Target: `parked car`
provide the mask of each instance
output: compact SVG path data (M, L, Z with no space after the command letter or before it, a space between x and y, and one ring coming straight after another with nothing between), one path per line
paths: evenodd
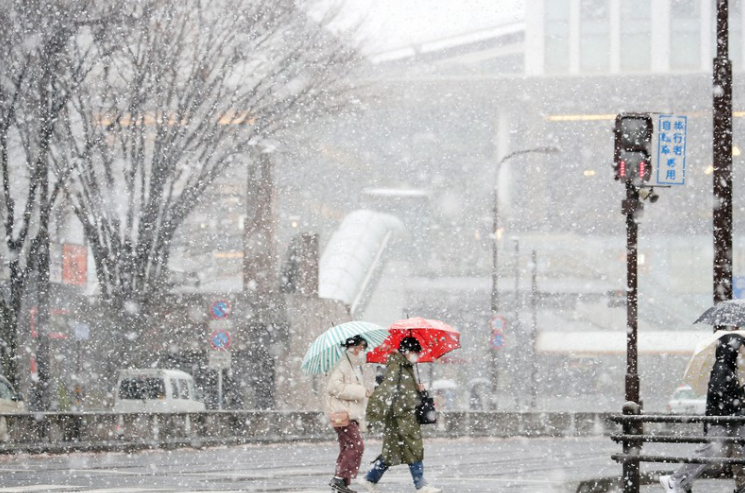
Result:
M704 414L706 407L706 397L696 394L689 385L682 385L676 389L666 407L667 412L674 414Z
M27 411L26 405L20 393L15 390L8 379L0 374L0 413L22 413ZM0 417L0 441L7 442L10 438L7 419L4 417Z
M0 413L18 413L27 411L26 405L20 393L15 390L8 379L1 375L0 374Z
M131 369L119 371L113 411L138 413L147 412L196 412L205 410L205 404L200 401L192 376L182 371L159 369Z

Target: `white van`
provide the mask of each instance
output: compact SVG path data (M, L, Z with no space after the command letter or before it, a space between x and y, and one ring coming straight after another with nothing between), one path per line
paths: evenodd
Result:
M0 413L23 413L27 411L26 405L20 393L16 392L8 379L0 374ZM7 442L11 439L6 418L3 415L0 419L0 441Z
M120 371L118 378L114 403L114 411L135 413L144 412L196 412L205 410L205 404L198 399L193 377L183 371L158 369L130 369Z
M20 394L16 391L8 380L4 376L0 375L0 413L22 413L27 411L26 406Z

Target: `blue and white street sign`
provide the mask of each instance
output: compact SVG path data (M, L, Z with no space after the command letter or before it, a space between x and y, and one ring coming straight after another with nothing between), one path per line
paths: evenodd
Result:
M505 346L506 342L504 332L507 326L507 320L502 316L497 315L492 318L490 322L492 332L489 343L492 350L498 350Z
M230 304L226 301L222 300L218 300L213 303L210 308L210 313L212 318L216 320L220 320L225 319L230 315L231 311Z
M687 117L675 115L657 115L657 121L655 122L654 159L656 165L653 171L652 184L659 186L685 186L686 174L686 152L687 130Z
M738 299L745 299L745 276L733 276L733 298Z
M232 341L231 334L227 331L222 329L218 329L213 331L210 335L210 343L213 349L218 350L225 350L229 349Z
M75 339L79 341L90 340L90 327L88 324L80 322L76 322L73 327Z

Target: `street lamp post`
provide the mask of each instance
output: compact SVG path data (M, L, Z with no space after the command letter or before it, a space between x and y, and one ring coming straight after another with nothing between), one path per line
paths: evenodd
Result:
M531 286L530 305L532 318L531 323L531 327L528 346L528 352L530 379L529 408L534 410L536 402L537 386L536 363L537 316L537 296L538 292L537 283L537 254L536 250L532 250L531 261Z
M534 148L519 150L511 152L506 155L497 163L495 184L493 193L492 216L492 230L493 234L492 243L492 269L491 276L492 280L490 301L491 315L492 320L495 320L499 313L498 274L498 232L499 228L498 205L498 176L504 163L515 156L532 153L539 154L554 154L560 152L559 148L551 146L544 146ZM496 360L496 354L492 350L491 367L491 377L493 389L496 393L498 380Z
M493 233L492 252L492 266L491 313L492 317L498 316L499 312L498 279L498 247L497 247L499 223L498 219L498 183L495 183L493 198L493 204L492 217L493 225L492 229ZM496 169L496 176L498 177L502 166L506 161L518 155L533 153L540 154L554 154L561 151L556 147L547 146L549 147L540 147L515 151L507 154L498 162Z
M516 341L524 341L524 334L519 315L521 301L519 288L520 284L519 245L519 238L513 236L512 240L514 248L513 276L514 280L513 302L512 332ZM513 363L511 371L512 375L518 375L523 374L526 356L523 352L524 345L523 343L519 349L516 345L512 352ZM511 379L512 384L510 386L514 395L515 407L517 409L521 408L523 403L522 394L525 389L520 386L515 384L514 379Z

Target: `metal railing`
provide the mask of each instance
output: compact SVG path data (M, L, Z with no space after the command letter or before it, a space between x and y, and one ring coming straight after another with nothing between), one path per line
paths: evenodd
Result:
M324 413L299 411L211 411L188 413L130 413L100 412L0 414L0 453L68 452L75 450L109 450L159 448L197 447L251 443L334 440L335 436ZM501 437L522 436L527 437L608 436L619 427L609 420L610 413L576 412L525 412L454 411L440 413L436 424L423 427L424 435L430 437L459 437L478 436Z
M611 434L611 439L622 444L622 453L611 455L612 459L623 464L622 484L624 493L639 493L641 473L640 464L644 462L655 463L690 463L722 466L745 465L745 458L727 456L695 457L691 455L661 454L643 454L643 444L648 443L677 444L687 443L696 444L714 442L724 444L745 444L745 438L735 437L707 437L703 432L703 426L700 433L687 432L687 434L672 433L668 430L658 433L645 433L644 424L675 424L679 425L698 424L725 424L739 427L745 425L745 416L728 416L724 417L692 415L643 414L638 405L630 403L623 408L623 414L615 414L610 417L611 421L619 423L623 432ZM723 451L727 453L727 447L723 447Z

